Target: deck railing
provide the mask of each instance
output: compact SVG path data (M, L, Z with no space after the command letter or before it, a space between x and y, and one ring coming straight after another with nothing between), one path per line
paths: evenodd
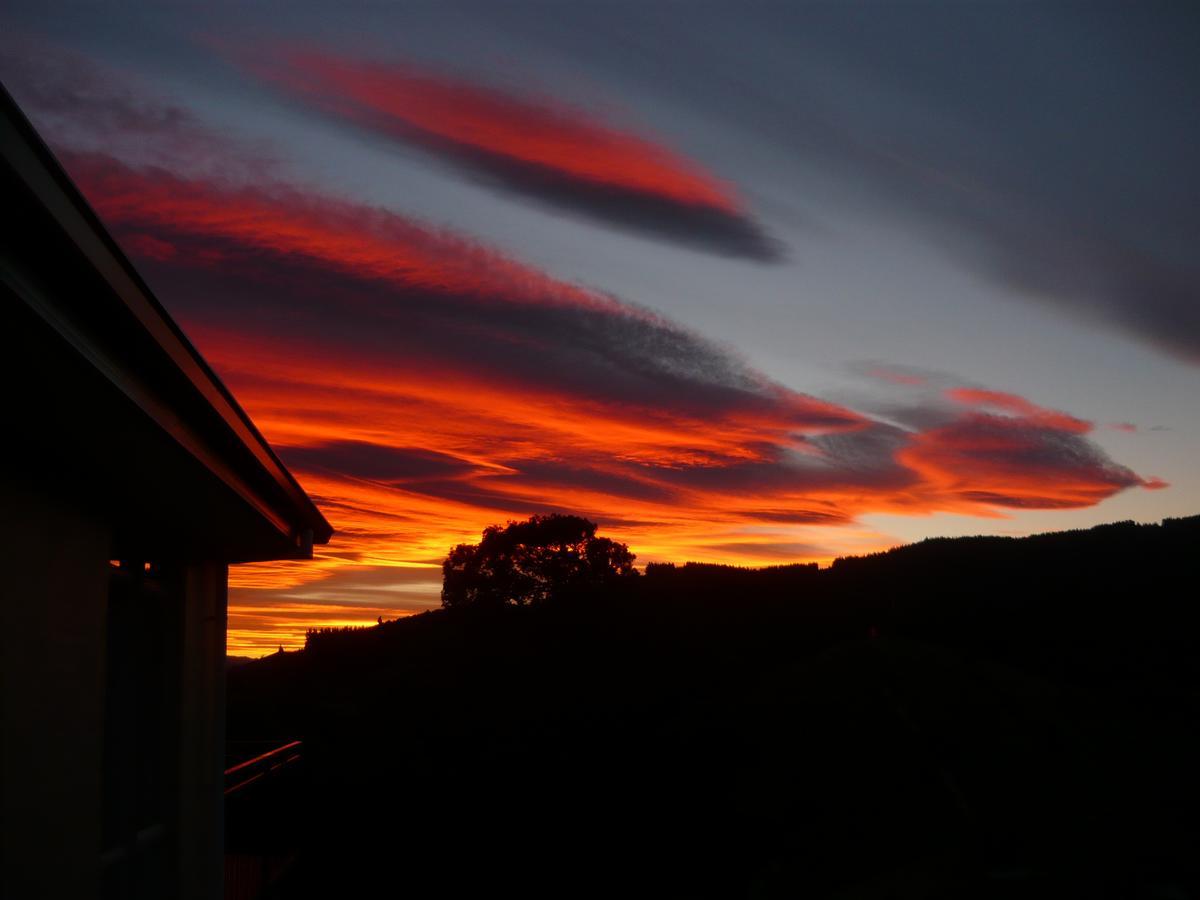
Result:
M224 773L225 781L224 794L228 796L251 785L264 778L272 777L282 773L285 767L299 763L302 758L301 754L302 742L295 740L226 769Z
M225 769L225 900L259 900L279 895L281 880L297 858L304 798L301 780L303 765L302 744L299 740L289 742Z

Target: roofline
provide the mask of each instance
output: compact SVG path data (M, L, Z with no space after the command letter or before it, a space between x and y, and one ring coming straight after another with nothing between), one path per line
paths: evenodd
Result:
M175 416L164 415L159 403L147 403L148 398L118 383L123 392L187 449L286 535L309 544L327 544L333 529L230 392L164 308L2 83L0 83L0 130L4 159L14 168L62 230L70 238L116 296L216 413L292 503L293 528L279 518L278 511L231 470L198 449L195 437ZM50 321L51 325L70 339L62 322ZM41 308L36 311L46 319L48 310ZM106 376L112 378L110 367L104 366Z

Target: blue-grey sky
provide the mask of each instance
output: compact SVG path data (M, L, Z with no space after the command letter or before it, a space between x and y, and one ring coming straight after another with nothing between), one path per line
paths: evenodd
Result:
M1200 254L1198 13L1187 4L404 3L400 4L9 4L0 16L0 74L159 293L341 531L330 551L309 570L250 570L241 578L242 648L273 646L305 624L434 604L439 554L491 522L554 508L588 513L646 558L701 558L756 563L825 558L937 534L1014 533L1195 513L1200 505Z

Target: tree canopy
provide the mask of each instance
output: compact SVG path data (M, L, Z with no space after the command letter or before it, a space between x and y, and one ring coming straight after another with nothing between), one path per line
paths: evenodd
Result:
M479 544L460 544L453 548L443 563L443 607L486 607L539 605L589 593L618 579L634 576L634 556L624 544L596 535L597 525L584 518L571 515L534 515L525 521L490 526L484 530Z

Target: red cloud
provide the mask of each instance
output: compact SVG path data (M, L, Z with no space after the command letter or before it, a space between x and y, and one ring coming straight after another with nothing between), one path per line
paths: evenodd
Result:
M999 416L971 413L952 422L915 435L910 445L897 454L903 463L920 474L927 487L951 507L957 506L965 512L987 506L1038 509L1077 508L1091 506L1126 488L1147 484L1130 470L1113 463L1097 448L1080 438L1079 420L1060 414L1047 418L1038 411L1028 416Z
M272 189L252 187L227 188L207 181L179 177L162 170L136 170L101 154L64 154L67 165L94 204L114 226L136 234L125 242L133 252L144 251L151 241L156 251L144 255L159 259L171 242L149 233L155 229L191 237L231 241L243 248L303 257L319 265L354 276L383 279L425 289L488 297L503 296L507 302L616 308L615 300L559 281L471 242L431 230L392 214L275 185Z
M1034 423L1057 430L1081 434L1089 433L1093 428L1093 424L1064 413L1040 407L1017 395L992 390L968 388L963 387L946 390L946 396L955 401L965 405L1010 413Z
M729 186L694 162L656 142L604 123L595 115L545 97L533 99L407 65L372 63L347 59L312 50L286 49L244 61L246 68L329 115L360 128L413 144L498 186L615 224L702 246L721 253L768 261L778 258L780 249L750 218Z
M313 51L297 50L283 53L283 68L257 67L266 75L338 112L359 117L381 117L396 128L560 172L576 179L667 198L685 205L708 207L730 214L740 214L740 204L725 185L693 163L655 143L595 122L572 109L545 98L535 103L486 87L397 64L375 64L339 58Z

